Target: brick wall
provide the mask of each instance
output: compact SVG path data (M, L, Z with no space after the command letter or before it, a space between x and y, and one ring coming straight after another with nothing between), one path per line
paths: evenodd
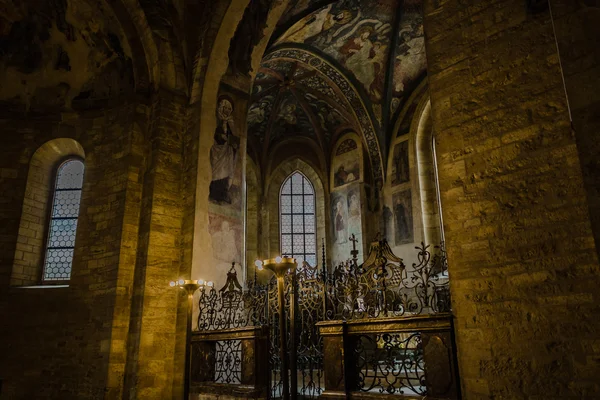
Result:
M600 276L577 149L570 127L555 41L549 13L529 14L524 1L432 1L425 1L425 27L433 121L437 144L441 199L450 270L460 371L465 398L579 398L599 396L600 362L593 349L600 333L598 288Z

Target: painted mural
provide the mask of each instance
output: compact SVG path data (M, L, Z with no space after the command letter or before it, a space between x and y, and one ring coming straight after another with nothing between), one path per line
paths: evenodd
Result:
M355 78L360 82L373 102L380 103L383 97L383 89L393 21L396 11L397 2L393 0L381 0L377 1L363 0L342 0L328 5L313 13L303 18L295 24L279 39L277 43L289 42L306 44L316 48L334 58L350 71Z
M396 111L401 103L406 100L418 82L420 77L424 75L427 67L423 26L422 7L422 0L405 0L404 7L398 33L398 44L395 50L395 57L393 75L393 99L391 103L392 113Z
M393 154L392 163L392 186L399 185L410 181L409 153L408 141L406 140L395 145Z
M215 129L213 135L213 142L209 152L209 159L211 171L211 180L208 193L209 206L208 211L208 230L210 239L206 245L207 255L205 261L210 268L203 267L202 279L218 282L224 276L223 272L230 268L232 263L241 264L245 263L244 250L244 216L245 204L243 171L245 163L246 147L246 139L243 127L247 105L247 100L225 85L221 85L215 111Z
M219 215L211 214L209 217L209 229L211 233L213 254L214 259L230 264L233 262L240 263L242 260L243 225L239 219Z
M394 220L395 232L395 242L396 246L406 244L414 243L413 215L411 190L406 190L401 192L396 193L392 196Z
M264 151L275 142L293 136L305 136L320 141L318 136L323 135L325 140L324 144L329 144L333 132L342 124L348 125L346 119L332 104L336 105L333 99L329 99L313 91L308 93L307 79L314 78L315 74L308 66L285 60L264 62L258 74L253 87L252 102L249 108L247 121L248 125L248 136ZM293 86L287 83L294 80Z
M351 258L351 254L354 244L359 251L359 263L362 262L363 256L362 239L363 235L362 230L362 198L359 184L355 184L336 191L331 194L331 213L333 245L331 251L332 262L336 265ZM352 235L354 234L355 242L352 241Z
M34 112L57 111L63 109L83 109L92 107L109 99L113 99L133 94L135 87L132 56L127 37L112 9L106 2L90 0L67 0L53 1L19 0L15 1L3 1L0 6L0 73L4 78L0 90L0 106L5 112L10 110ZM140 80L136 85L144 85Z
M235 174L241 175L241 168L236 168L238 165L238 158L240 151L240 138L236 135L233 115L234 109L233 100L228 96L221 96L218 101L216 114L217 118L217 125L214 135L214 143L211 148L210 153L210 160L212 171L212 178L209 190L209 198L211 202L219 204L233 204L239 207L241 196L240 184L241 178Z
M333 180L334 189L350 183L360 181L361 179L361 157L360 150L355 140L353 139L347 139L339 145L332 162Z

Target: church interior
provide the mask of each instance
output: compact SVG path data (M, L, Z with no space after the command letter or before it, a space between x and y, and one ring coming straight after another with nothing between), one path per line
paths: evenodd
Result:
M224 400L247 399L315 400L490 399L600 399L600 142L593 139L600 131L600 0L0 0L0 399L171 399Z

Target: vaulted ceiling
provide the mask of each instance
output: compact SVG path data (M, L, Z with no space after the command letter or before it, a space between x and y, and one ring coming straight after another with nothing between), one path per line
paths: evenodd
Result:
M362 134L376 179L382 178L386 140L403 106L412 92L426 75L426 65L422 19L422 0L351 0L330 1L322 0L292 0L279 23L255 80L249 115L248 133L252 145L263 154L268 154L269 149L287 138L304 137L314 141L328 155L338 134L348 130L354 130Z

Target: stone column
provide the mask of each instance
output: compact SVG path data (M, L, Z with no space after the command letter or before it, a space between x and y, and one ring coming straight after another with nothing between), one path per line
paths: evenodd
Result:
M427 0L424 18L433 122L436 138L442 210L450 271L460 374L465 399L506 398L594 397L600 395L598 349L592 345L600 339L600 320L598 316L600 273L576 141L572 134L553 29L549 12L532 13L526 2L519 0L491 1Z

